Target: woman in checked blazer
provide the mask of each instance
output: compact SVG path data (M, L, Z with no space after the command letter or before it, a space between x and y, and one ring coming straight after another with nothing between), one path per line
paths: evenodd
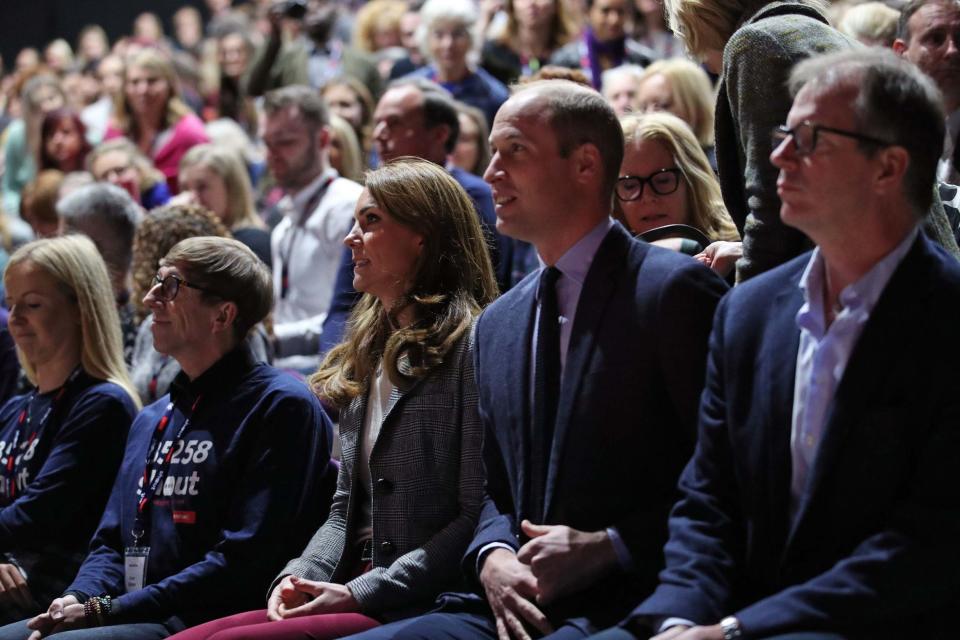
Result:
M354 227L344 240L353 253L355 288L365 294L352 314L345 342L332 349L310 381L319 396L341 409L340 436L343 456L331 513L300 557L289 562L270 590L268 608L217 620L175 635L177 640L298 639L337 638L430 609L438 593L458 587L461 557L474 532L483 492L482 437L474 379L471 328L477 313L497 295L494 274L478 218L468 196L443 168L426 161L404 158L370 173L357 205Z

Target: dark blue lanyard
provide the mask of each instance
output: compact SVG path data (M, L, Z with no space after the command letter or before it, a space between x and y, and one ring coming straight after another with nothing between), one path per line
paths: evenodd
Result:
M169 468L176 447L175 443L182 438L188 429L194 415L203 395L197 397L190 409L190 412L172 439L172 445L164 457L158 462L156 458L162 444L164 433L172 417L176 405L172 400L167 406L164 413L158 422L152 435L146 458L142 484L137 490L137 511L132 532L135 547L146 533L146 519L148 515L148 507L164 479Z

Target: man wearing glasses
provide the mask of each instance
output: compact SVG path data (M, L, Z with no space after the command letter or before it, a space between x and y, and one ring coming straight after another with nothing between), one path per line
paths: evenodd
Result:
M231 238L197 237L178 242L166 256L144 301L154 315L153 331L155 349L177 360L182 370L166 395L143 409L133 422L118 476L88 554L69 590L37 617L0 628L0 639L26 639L31 629L44 636L67 631L77 640L114 638L154 640L207 620L261 606L267 587L289 557L297 555L326 516L332 491L330 457L332 427L313 393L293 377L256 361L244 343L248 331L268 314L273 299L270 273L250 249Z
M789 80L794 101L785 125L774 132L771 160L779 170L777 184L783 222L808 234L817 248L736 288L719 306L711 339L706 386L701 405L698 448L680 480L681 499L672 512L660 585L620 628L600 634L605 639L633 637L661 640L953 638L960 581L960 487L953 471L960 467L960 402L951 370L960 357L955 334L960 317L960 265L919 230L931 200L943 129L943 108L935 85L909 63L886 51L860 49L812 59L797 65Z

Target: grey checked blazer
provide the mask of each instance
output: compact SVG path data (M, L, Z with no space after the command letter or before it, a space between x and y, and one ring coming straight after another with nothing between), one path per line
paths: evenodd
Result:
M312 580L345 583L349 587L364 613L385 620L409 616L429 609L440 592L461 587L460 560L474 533L483 493L484 475L481 457L482 429L478 413L471 332L467 332L450 350L440 366L406 390L393 390L370 460L373 487L366 487L372 497L373 570L350 580L358 564L357 551L346 544L356 538L359 503L353 499L351 488L359 479L360 438L368 396L362 393L341 413L340 430L342 461L329 518L308 544L301 557L290 561L278 578L290 574Z

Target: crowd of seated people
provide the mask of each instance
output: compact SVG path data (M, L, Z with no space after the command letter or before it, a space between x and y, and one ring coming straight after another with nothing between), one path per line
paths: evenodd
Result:
M160 17L146 2L126 35L89 24L72 44L58 32L0 64L0 640L328 640L848 640L953 639L960 594L960 484L960 411L951 371L960 303L960 0L268 0L205 0Z

